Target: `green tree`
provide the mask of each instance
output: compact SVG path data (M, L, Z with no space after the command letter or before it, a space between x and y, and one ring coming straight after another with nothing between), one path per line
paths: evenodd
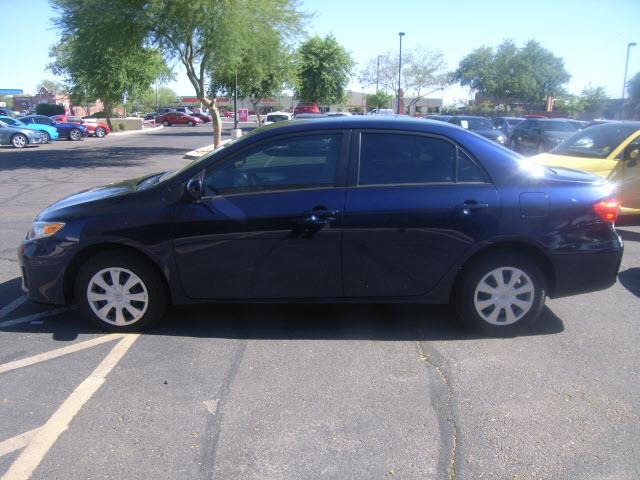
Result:
M291 39L300 34L305 15L298 11L296 0L191 0L185 3L169 0L140 0L144 5L146 20L152 39L162 50L166 58L179 60L184 67L188 78L201 102L211 111L213 119L214 144L219 146L221 139L221 122L214 94L223 82L215 76L219 70L225 75L240 68L243 54L248 46L256 39L264 38L267 31L284 39Z
M602 115L607 105L609 98L604 88L602 87L593 87L589 86L583 90L580 96L579 101L582 111L587 113L594 117L597 117Z
M640 112L640 72L639 72L629 80L627 85L629 97L628 101L631 106L632 111L638 115Z
M549 95L554 96L563 91L562 87L571 77L565 69L563 60L533 40L529 40L522 48L518 48L513 41L507 40L496 48L488 47L479 47L463 58L452 77L463 86L467 86L482 98L497 103L510 103L515 101L532 102L542 102Z
M64 94L68 93L68 87L61 83L53 80L47 79L43 79L36 87L36 91L39 91L43 87L44 87L51 92L58 94Z
M306 102L329 104L343 103L347 95L346 87L353 69L354 63L350 55L337 41L333 36L329 35L324 38L316 36L309 39L300 46L297 52L297 84L295 89L296 97Z
M570 117L575 117L581 114L584 110L584 105L581 101L580 96L570 94L566 93L568 94L563 94L556 98L554 102L554 110L561 112L566 115Z
M135 19L133 6L140 7L142 2L135 0L112 0L109 4L109 8L104 8L104 3L98 0L86 0L79 2L72 0L52 0L58 16L54 21L61 32L61 41L53 47L51 54L54 60L50 67L53 72L64 76L70 87L71 96L77 98L97 98L102 101L107 121L111 127L111 115L114 106L121 103L147 89L157 78L168 75L169 71L159 51L148 47L146 41L147 32L141 23Z
M222 64L217 66L212 76L217 81L211 84L215 94L233 95L237 79L238 97L249 99L256 113L258 125L262 124L261 114L258 104L264 98L278 96L282 93L285 86L293 83L295 72L292 54L280 35L273 31L260 32L260 38L254 38L252 42L243 49L239 63L233 62L229 65Z
M366 98L366 104L368 110L379 108L388 108L394 96L385 92L380 90L376 93L367 95Z
M404 51L402 58L402 73L401 77L402 87L405 97L409 96L413 98L406 107L410 108L426 96L451 83L450 76L446 71L446 63L441 51L420 47ZM370 59L360 74L359 81L365 85L372 86L378 84L379 90L395 95L398 90L398 54L387 53Z
M7 108L11 109L13 105L13 97L10 95L6 95L4 96L0 96L0 102L4 102L6 104L6 108Z

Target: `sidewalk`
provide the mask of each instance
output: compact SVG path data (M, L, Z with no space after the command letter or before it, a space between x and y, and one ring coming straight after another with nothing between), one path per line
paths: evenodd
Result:
M153 128L149 128L140 130L128 130L120 132L113 132L113 131L109 133L109 136L116 136L132 134L137 133L146 133L156 131L161 129L165 127L162 125L160 125Z
M215 148L213 144L212 144L188 152L182 157L190 160L195 160L208 153L212 152ZM226 144L231 139L226 139L221 142L220 147Z

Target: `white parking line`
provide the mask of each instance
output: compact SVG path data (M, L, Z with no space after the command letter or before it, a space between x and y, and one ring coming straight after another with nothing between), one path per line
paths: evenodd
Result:
M17 360L0 365L0 374L5 373L10 371L39 363L55 358L86 349L124 337L124 334L110 334L91 339L86 341L75 343L70 345L46 352L29 357Z
M27 480L32 474L59 437L68 428L70 423L82 407L101 386L109 372L116 366L139 336L139 334L131 334L123 337L91 374L78 386L49 419L36 433L26 447L12 464L9 469L2 478L2 480Z
M0 457L21 449L25 447L33 437L40 427L34 429L0 442Z
M22 296L17 298L10 303L1 308L0 309L0 318L4 317L20 306L26 302L26 296Z
M4 321L0 323L0 328L7 327L19 324L26 323L43 318L60 314L69 311L75 307L64 307L42 312L37 313L14 319Z

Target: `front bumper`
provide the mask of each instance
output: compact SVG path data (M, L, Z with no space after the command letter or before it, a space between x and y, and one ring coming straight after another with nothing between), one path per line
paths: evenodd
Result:
M67 266L79 248L77 242L57 239L53 236L33 241L23 241L18 250L18 258L22 276L22 288L29 300L39 303L58 304L66 304L64 279Z

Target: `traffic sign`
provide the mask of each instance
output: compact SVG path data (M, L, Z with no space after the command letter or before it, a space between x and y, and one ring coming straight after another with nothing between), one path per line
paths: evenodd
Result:
M23 94L23 90L21 89L0 89L0 95L16 95Z

